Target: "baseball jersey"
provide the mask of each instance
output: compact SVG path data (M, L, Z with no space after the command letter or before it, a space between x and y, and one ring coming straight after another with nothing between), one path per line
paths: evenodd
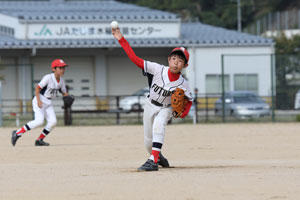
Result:
M60 81L58 82L55 77L54 73L49 74L45 75L39 83L38 85L41 89L40 94L46 97L46 98L51 99L54 97L56 97L58 92L65 93L66 93L66 87L64 82L62 78L60 76Z
M168 73L169 67L156 63L148 61L144 61L144 69L145 73L153 74L152 81L150 88L149 98L158 102L159 103L164 104L162 105L167 106L171 104L171 98L172 90L173 92L176 88L180 88L184 90L185 94L189 101L193 100L191 91L188 85L188 82L184 79L182 75L175 81L170 82L168 75Z

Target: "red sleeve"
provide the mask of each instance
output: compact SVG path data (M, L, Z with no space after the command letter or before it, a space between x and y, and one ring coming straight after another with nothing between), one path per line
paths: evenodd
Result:
M188 101L188 103L187 103L183 113L182 113L180 117L183 118L188 114L192 105L192 101Z
M136 64L139 68L144 69L144 60L140 58L137 56L136 55L126 39L123 36L119 41L120 44L128 56L131 61Z

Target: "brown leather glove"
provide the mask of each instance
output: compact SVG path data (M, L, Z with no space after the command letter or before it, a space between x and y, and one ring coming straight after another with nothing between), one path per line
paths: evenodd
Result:
M173 117L177 118L181 116L181 115L184 111L186 105L188 101L184 94L184 90L180 88L176 88L172 94L171 97L171 106L173 111L172 113Z

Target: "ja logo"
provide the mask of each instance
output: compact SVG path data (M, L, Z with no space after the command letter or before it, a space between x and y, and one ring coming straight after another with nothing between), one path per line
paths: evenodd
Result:
M47 35L52 36L53 35L49 28L45 27L47 26L45 24L40 31L41 32L35 32L34 35L37 36L49 36Z

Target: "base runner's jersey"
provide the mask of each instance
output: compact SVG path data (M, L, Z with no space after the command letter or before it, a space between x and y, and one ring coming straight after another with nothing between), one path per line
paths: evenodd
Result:
M51 99L54 97L56 97L58 92L65 93L66 93L66 87L64 82L62 78L60 76L60 80L58 83L55 77L54 73L49 74L45 75L39 83L38 85L41 89L40 94L44 96L49 99Z
M172 81L169 80L168 73L169 67L156 63L148 61L144 61L144 69L145 73L148 73L153 75L152 82L150 87L150 91L149 98L158 102L164 105L165 106L167 106L171 104L171 98L172 90L173 92L176 88L180 88L184 90L185 94L189 101L193 100L191 91L188 85L188 83L181 74L178 80L170 82Z

